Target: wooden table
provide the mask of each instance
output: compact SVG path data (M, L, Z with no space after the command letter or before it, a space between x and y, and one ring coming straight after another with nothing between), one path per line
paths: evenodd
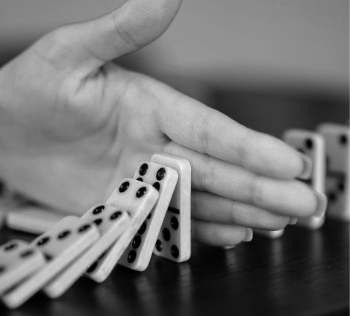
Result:
M194 244L192 257L189 262L178 264L153 256L149 268L144 272L134 272L118 265L110 276L102 285L85 278L81 278L60 299L52 300L39 293L19 309L10 311L1 305L0 316L12 315L16 316L29 315L61 316L150 315L279 315L349 315L349 225L333 221L328 221L321 230L313 232L290 225L280 239L272 240L256 235L252 242L243 244L229 250ZM33 236L4 228L0 233L0 244L15 238L31 240Z

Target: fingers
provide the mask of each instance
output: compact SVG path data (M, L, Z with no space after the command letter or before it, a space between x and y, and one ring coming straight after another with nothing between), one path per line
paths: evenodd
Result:
M168 153L186 158L190 161L192 168L192 188L200 191L204 191L232 200L257 207L284 216L302 217L314 215L314 214L321 215L325 212L326 204L325 197L315 192L311 188L297 180L281 180L257 175L239 166L222 161L209 156L198 153L173 143L172 145L167 147Z
M129 0L112 12L94 20L62 27L44 37L38 44L39 52L62 67L77 67L86 66L86 70L91 71L96 69L107 61L110 61L121 56L137 50L158 38L169 26L179 10L181 4L181 0Z
M233 246L238 244L244 241L248 242L252 240L253 236L253 232L252 229L239 226L226 225L214 223L205 222L197 220L192 220L192 236L194 240L214 246Z
M192 190L192 194L191 198L192 204L191 210L192 218L203 221L209 222L213 222L228 225L237 225L256 229L277 230L283 229L290 222L290 217L277 215L271 213L265 210L249 205L221 197L220 196L196 190Z
M309 175L312 167L310 159L302 155L281 141L273 137L254 131L243 126L221 113L179 93L175 93L164 89L157 110L158 123L162 131L173 141L187 148L243 167L257 174L282 179L291 179L295 177L301 177Z

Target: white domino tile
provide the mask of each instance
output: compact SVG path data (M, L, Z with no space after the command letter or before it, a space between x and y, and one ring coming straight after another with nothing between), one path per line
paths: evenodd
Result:
M178 175L178 180L161 228L154 251L156 255L169 259L176 262L182 262L188 260L191 255L191 165L187 159L165 154L154 154L151 159L151 161L171 168L177 171Z
M325 123L320 125L317 129L325 139L327 168L326 187L326 192L328 199L327 217L339 220L346 222L350 221L349 185L349 126L331 123Z
M134 175L134 179L150 184L159 191L159 197L151 212L138 231L132 242L129 245L118 263L124 266L134 270L142 271L146 269L150 261L163 221L174 191L178 178L178 174L176 170L165 166L148 161L144 161L139 164Z
M131 241L134 247L137 247L133 238L142 225L157 201L159 195L157 190L150 185L130 178L126 178L120 182L106 202L106 205L110 205L116 208L127 212L131 219L131 225L107 251L101 258L90 267L85 275L97 282L102 282L108 277Z
M47 283L71 262L82 253L99 238L99 233L96 226L91 224L89 220L83 219L73 216L66 217L44 234L35 239L31 244L42 252L47 260L46 264L22 283L6 294L2 297L2 301L10 308L16 308L22 304L38 291L44 287Z

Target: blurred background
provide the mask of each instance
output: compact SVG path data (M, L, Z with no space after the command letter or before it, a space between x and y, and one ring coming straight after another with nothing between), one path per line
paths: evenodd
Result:
M252 128L278 136L287 128L296 127L312 129L320 122L327 121L345 123L349 117L349 0L343 0L217 0L185 0L177 17L166 33L157 41L141 51L123 58L118 62L126 67L146 73L166 82L181 91L225 113L240 122ZM45 33L63 24L91 19L108 12L126 0L0 0L0 65L11 59Z

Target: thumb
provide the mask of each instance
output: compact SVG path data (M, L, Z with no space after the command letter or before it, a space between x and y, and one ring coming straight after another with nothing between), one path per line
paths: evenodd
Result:
M164 33L175 17L180 7L182 0L129 0L113 11L96 19L90 21L64 26L47 35L38 42L35 48L37 53L44 56L46 60L67 68L84 67L90 72L107 62L139 49L155 40Z

